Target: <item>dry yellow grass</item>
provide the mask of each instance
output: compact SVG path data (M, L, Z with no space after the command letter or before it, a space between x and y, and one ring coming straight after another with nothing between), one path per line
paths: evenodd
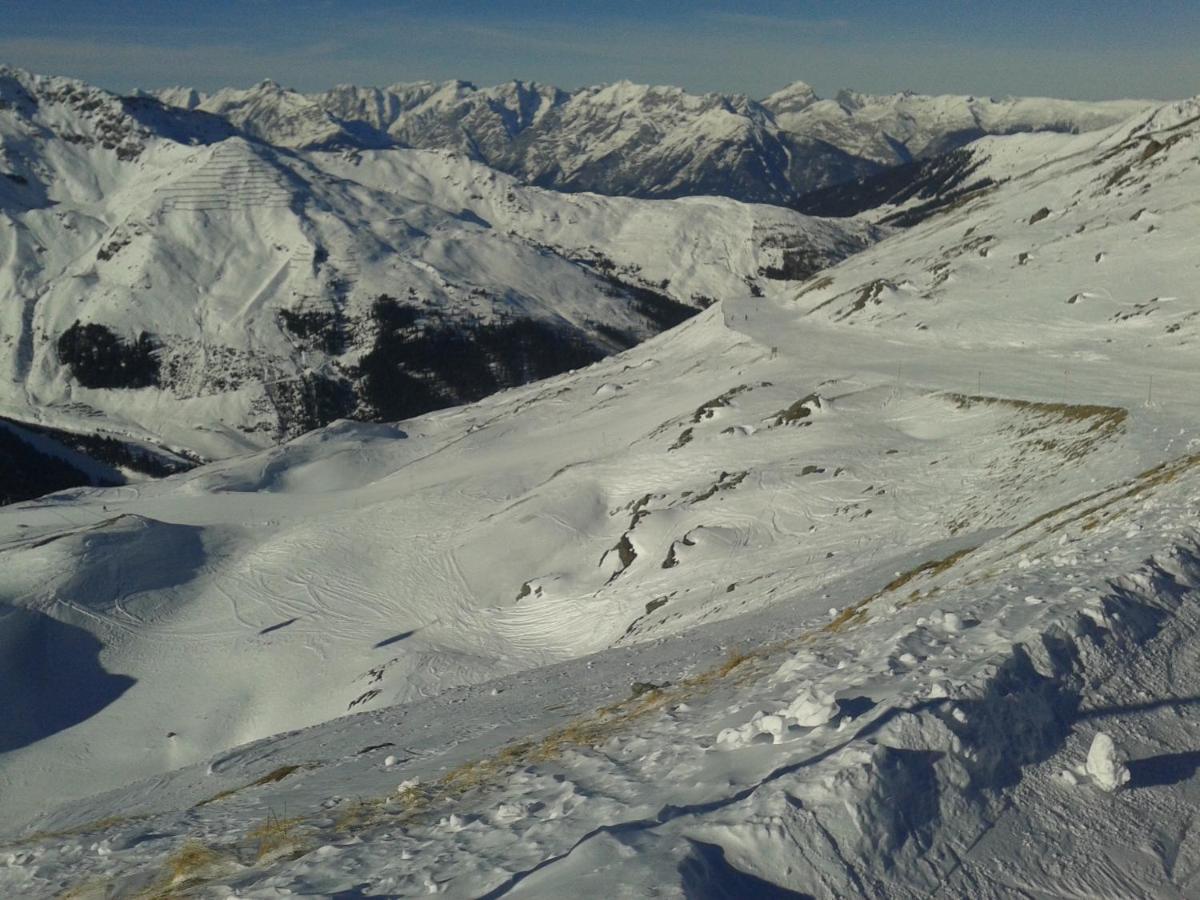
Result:
M57 830L41 831L34 832L20 839L0 845L0 847L25 845L43 840L82 835L100 832L119 825L135 822L147 817L144 816L110 816L79 825Z
M133 896L138 900L170 900L182 896L181 891L201 881L220 865L229 861L229 857L197 840L193 839L186 842L163 862L161 875L149 886L132 895L125 893L108 878L90 878L69 888L58 896L63 900L108 900L115 897ZM77 829L43 833L43 837L61 837L81 834L96 830L102 823L119 824L137 820L133 818L120 819L113 817Z
M115 895L111 881L105 878L96 877L87 880L69 888L58 896L60 900L108 900Z
M1077 522L1106 514L1111 517L1110 508L1122 501L1142 496L1159 486L1173 481L1181 474L1200 465L1200 454L1193 454L1158 464L1122 484L1095 492L1042 514L1010 533L1011 537L1030 530L1039 525L1050 523L1047 528L1048 533L1057 533ZM1032 544L1027 544L1018 549L1023 550ZM1094 505L1086 506L1094 501Z
M1018 437L1030 439L1028 443L1034 449L1046 452L1055 451L1069 461L1081 460L1108 439L1123 431L1129 414L1125 408L1099 405L1042 402L990 396L949 393L944 395L961 409L968 409L975 405L998 406L1027 414L1027 424L1016 429ZM1041 430L1061 426L1081 425L1088 426L1082 434L1057 434L1050 438L1031 437Z
M867 610L870 605L887 594L895 593L920 576L934 576L944 572L975 551L978 547L968 547L959 550L943 558L924 562L900 574L876 593L842 610L839 615L825 626L824 630L831 633L837 633L866 622L869 618ZM927 592L913 591L903 603L908 605L933 593L933 590Z
M1035 501L1035 483L1040 473L1052 478L1061 464L1078 464L1124 434L1129 416L1128 410L1114 406L1033 401L994 396L942 393L941 397L962 411L978 407L992 407L1012 413L999 427L1001 432L1013 437L1005 454L988 459L983 468L990 486L988 493L968 500L963 508L948 517L949 534L956 535L979 527L1011 524L1004 511L994 506L996 491L1010 492L1024 502Z
M726 658L717 669L718 674L723 678L727 676L735 669L752 658L752 654L746 651L742 648L734 648L729 651Z
M890 593L898 590L917 577L924 575L934 576L944 572L975 551L978 547L965 547L941 559L927 561L898 576L886 585L880 593Z
M198 808L223 800L245 789L249 785L240 786L223 790L207 798L197 802L194 806Z
M225 799L249 788L275 783L280 781L297 771L307 768L301 764L290 764L278 767L255 780L244 785L224 790L195 804L196 809Z
M681 681L677 684L650 691L600 708L561 727L536 740L518 742L507 746L494 756L465 763L445 773L434 786L423 789L405 805L409 814L422 810L437 800L449 800L494 782L498 776L519 766L550 761L572 748L595 747L628 728L634 722L669 705L692 698L754 659L763 658L780 647L751 651L735 649L717 666Z
M334 824L334 832L343 833L363 827L373 821L386 801L379 798L358 798L341 806Z
M945 395L966 409L975 404L998 405L1020 410L1056 416L1069 421L1084 421L1090 419L1098 419L1097 427L1107 422L1118 424L1122 423L1128 418L1128 412L1125 408L1091 404L1071 404L1056 402L1044 402L985 395L969 395L958 393L949 393Z
M870 619L865 609L875 597L872 596L849 606L845 608L831 621L824 628L825 632L838 633L849 628L863 624Z
M234 861L232 856L207 845L196 839L190 839L164 861L160 877L148 887L133 895L138 900L171 900L192 895L192 890L214 875L216 871ZM119 892L115 896L127 896Z
M252 782L248 786L258 786L277 782L282 780L302 768L300 764L290 764L276 768Z
M256 861L268 856L272 856L284 851L300 849L303 843L304 835L302 830L303 819L299 817L283 818L272 813L262 822L246 833L247 841L254 847Z
M215 850L200 842L193 840L186 843L166 861L165 868L168 880L172 885L193 879L219 862L222 857Z

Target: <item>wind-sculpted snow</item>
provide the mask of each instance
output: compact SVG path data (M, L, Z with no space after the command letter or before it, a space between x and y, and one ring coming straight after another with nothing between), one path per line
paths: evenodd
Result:
M1200 498L1195 352L1200 106L1170 105L1101 134L989 138L972 149L987 187L801 283L767 280L721 291L707 309L673 329L587 367L391 425L339 422L285 443L151 483L61 493L0 511L0 602L82 628L110 690L73 723L0 755L0 801L6 813L0 892L37 898L69 890L116 893L524 896L713 892L815 896L1189 896L1200 861L1193 831L1198 553L1193 513ZM439 167L440 155L372 151L319 164L359 197L407 197L440 175L445 210L478 191L472 214L502 230L519 202L534 241L584 252L586 222L617 236L606 247L655 245L604 199L576 197L569 213L481 168L476 180ZM747 208L687 200L697 224ZM700 263L661 276L699 289ZM699 231L657 233L708 253Z

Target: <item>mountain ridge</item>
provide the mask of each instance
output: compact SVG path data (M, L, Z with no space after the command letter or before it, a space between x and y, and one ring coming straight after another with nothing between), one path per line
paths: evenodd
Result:
M883 96L844 91L824 101L805 82L796 82L760 100L717 92L694 94L673 86L640 85L625 81L570 90L516 80L483 89L467 81L423 82L380 88L341 87L305 95L266 81L246 90L226 89L207 96L179 88L154 93L161 98L186 97L190 107L225 115L269 142L300 147L357 140L346 126L356 122L370 127L373 141L389 138L406 146L457 150L529 182L561 190L590 190L612 195L671 197L714 191L740 200L788 204L813 190L952 149L983 135L1037 130L1082 131L1113 125L1154 101L1067 101L1044 98L983 99L972 96L929 96L906 92ZM320 129L276 127L271 119L258 122L245 111L288 106L322 122ZM673 153L673 145L682 145L702 161L685 164ZM619 147L620 162L609 159Z

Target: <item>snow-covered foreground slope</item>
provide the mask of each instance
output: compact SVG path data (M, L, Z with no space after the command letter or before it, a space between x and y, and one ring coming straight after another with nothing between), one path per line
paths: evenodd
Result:
M20 896L50 896L66 888L86 896L401 896L440 892L450 896L818 896L1188 896L1194 892L1200 854L1194 829L1196 592L1200 585L1194 456L957 557L953 553L889 593L866 593L891 573L877 570L826 585L824 601L853 608L869 597L870 615L852 623L817 615L814 603L790 605L666 641L647 642L248 745L200 764L68 807L39 821L48 830L5 844L4 885ZM1089 750L1100 733L1116 737L1130 774L1125 791L1112 796L1088 768ZM666 686L629 700L633 679Z
M4 669L0 802L7 811L0 886L18 896L190 891L199 896L509 895L846 896L1189 896L1200 857L1190 820L1196 738L1193 674L1200 445L1194 440L1200 103L1160 109L1103 135L1000 138L984 144L991 187L780 296L733 294L678 328L589 368L393 426L340 423L279 447L150 484L56 495L0 513L0 639L29 653ZM1129 764L1109 758L1096 733L1108 733Z
M593 361L669 327L722 295L748 289L773 291L864 246L873 231L861 225L817 221L785 210L710 198L655 202L562 195L529 187L452 153L394 149L358 154L297 153L246 140L221 118L111 95L81 83L3 69L0 80L0 417L76 433L107 435L161 456L163 449L210 459L264 447L341 417L391 420L464 401Z

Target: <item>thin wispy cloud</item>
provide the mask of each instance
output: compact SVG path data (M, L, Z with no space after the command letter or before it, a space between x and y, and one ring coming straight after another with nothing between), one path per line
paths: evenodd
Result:
M710 11L701 14L701 18L708 21L739 28L798 31L814 35L843 31L851 27L850 19L838 18L821 19L733 12Z

